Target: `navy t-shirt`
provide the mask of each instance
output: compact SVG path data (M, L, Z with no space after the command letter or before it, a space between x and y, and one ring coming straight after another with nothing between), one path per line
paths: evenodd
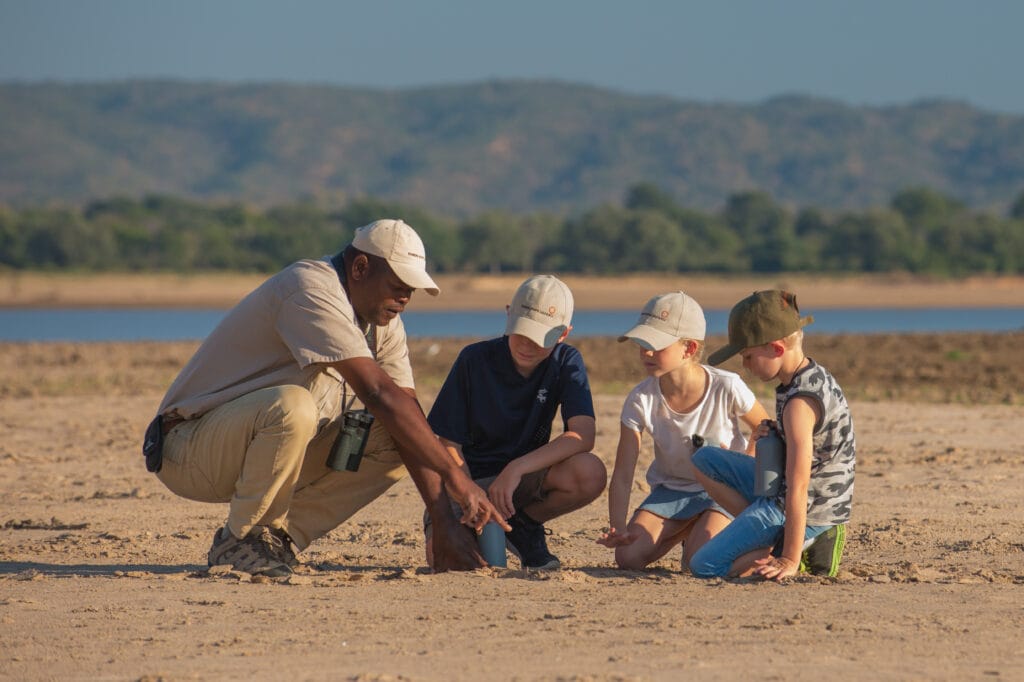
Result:
M582 356L577 349L564 343L556 345L551 355L536 368L529 377L522 377L516 370L506 336L469 345L462 350L447 377L428 416L428 421L436 434L461 446L473 479L495 476L512 460L533 451L550 440L553 419L560 405L565 429L570 418L577 416L594 416L593 402Z

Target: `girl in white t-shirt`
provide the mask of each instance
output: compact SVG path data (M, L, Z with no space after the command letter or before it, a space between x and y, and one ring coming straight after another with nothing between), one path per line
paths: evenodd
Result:
M647 302L636 325L619 338L620 342L632 339L640 348L640 356L649 377L632 390L623 405L615 466L609 487L609 530L598 539L599 544L615 549L616 564L624 569L641 569L664 556L673 547L683 542L682 566L686 567L693 553L729 523L731 517L711 499L694 477L692 453L704 444L752 453L753 445L740 430L740 420L751 430L770 417L737 374L701 364L706 326L702 308L682 291L655 296ZM651 492L639 506L627 525L626 520L642 434L645 430L653 437L654 459L645 475Z

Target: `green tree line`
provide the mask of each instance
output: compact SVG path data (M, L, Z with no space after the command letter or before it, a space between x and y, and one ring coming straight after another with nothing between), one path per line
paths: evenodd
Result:
M423 236L433 268L440 272L491 272L548 271L608 274L631 272L902 272L957 276L977 273L1018 274L1024 272L1024 191L1004 216L969 209L954 199L927 188L912 188L897 193L887 206L860 211L833 212L815 207L789 209L762 191L733 194L719 211L709 213L681 206L655 184L643 183L630 187L621 205L603 205L569 217L543 213L523 214L489 211L459 222L416 207L373 199L356 199L339 208L327 208L308 202L258 209L243 204L198 203L168 196L100 200L80 207L40 207L17 209L0 207L0 267L12 269L89 271L274 271L294 260L334 253L351 239L354 228L380 217L402 217Z

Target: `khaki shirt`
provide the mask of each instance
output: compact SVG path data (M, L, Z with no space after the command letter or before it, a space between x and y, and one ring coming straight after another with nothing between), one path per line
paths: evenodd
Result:
M220 405L258 389L291 384L308 387L318 406L321 427L341 414L343 380L340 373L324 364L360 357L373 358L364 329L360 328L350 301L329 258L305 260L294 263L266 281L230 310L202 344L171 385L160 406L159 414L189 419L197 417ZM399 387L414 388L405 330L399 316L386 325L376 327L376 361ZM347 395L350 400L354 394L348 389Z

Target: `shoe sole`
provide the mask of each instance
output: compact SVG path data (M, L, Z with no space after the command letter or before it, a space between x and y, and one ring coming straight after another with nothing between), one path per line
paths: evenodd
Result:
M557 570L561 568L561 564L559 560L555 559L544 564L536 566L529 566L523 565L523 569L536 570Z
M805 550L801 557L800 568L801 572L806 572L815 575L834 577L838 575L840 564L846 541L846 524L841 524L834 527L835 535L827 565L812 565L809 559L810 555L809 550ZM832 531L826 531L827 534Z

